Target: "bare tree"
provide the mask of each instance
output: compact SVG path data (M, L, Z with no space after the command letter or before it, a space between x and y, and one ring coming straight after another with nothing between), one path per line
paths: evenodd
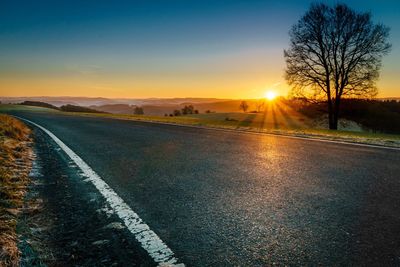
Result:
M192 105L187 105L186 107L186 104L182 110L181 108L181 112L183 115L192 114L194 113L194 106Z
M249 106L248 105L246 101L241 101L239 108L242 110L244 111L242 112L246 112Z
M292 93L296 96L326 101L329 117L329 129L337 129L341 97L353 97L370 98L377 94L376 82L379 76L379 71L381 67L382 57L389 52L391 46L387 41L389 34L389 27L371 22L371 13L357 13L344 4L338 4L333 8L321 3L319 4L312 4L310 9L292 28L290 32L290 48L284 51L287 67L285 77L292 89Z
M257 101L256 104L256 109L258 113L261 112L262 108L263 110L265 106L265 99L261 99Z

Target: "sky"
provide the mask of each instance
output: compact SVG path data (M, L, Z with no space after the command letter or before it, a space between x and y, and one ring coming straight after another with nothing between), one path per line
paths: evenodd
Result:
M283 51L289 44L288 31L308 9L312 1L306 0L252 1L198 0L131 1L79 0L0 0L0 96L83 96L116 98L181 97L254 98L262 97L266 90L273 90L284 96L290 89L283 78L285 66ZM374 22L385 24L391 28L390 42L393 46L391 53L384 60L380 79L378 83L380 97L400 97L400 0L343 0L351 7L359 11L372 11ZM328 4L334 4L339 1L323 1Z

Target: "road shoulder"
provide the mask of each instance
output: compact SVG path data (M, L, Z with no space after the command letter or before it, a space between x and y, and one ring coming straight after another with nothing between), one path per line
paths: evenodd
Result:
M35 143L34 150L36 158L30 176L32 181L26 201L26 205L31 207L25 214L19 225L21 237L22 266L30 266L43 263L50 266L150 266L155 265L152 261L115 215L108 207L105 201L92 184L82 178L77 167L69 159L41 130L34 129L34 139Z
M18 242L17 229L16 225L19 217L23 209L23 203L29 181L28 175L31 166L32 146L29 128L21 122L9 116L4 115L0 115L0 266L18 266L20 257L20 253L17 246Z

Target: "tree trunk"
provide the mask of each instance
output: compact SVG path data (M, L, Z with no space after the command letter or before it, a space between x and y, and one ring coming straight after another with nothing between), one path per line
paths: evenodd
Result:
M337 130L337 119L335 122L335 112L332 101L329 97L328 102L328 109L329 125L329 129L332 130Z
M332 123L330 123L330 129L333 130L337 130L338 128L338 117L336 113L336 111L334 111L333 114Z
M334 127L330 129L334 129L337 130L338 126L339 113L340 101L340 97L337 97L335 100L334 108L333 113L333 124L331 125Z
M332 130L337 130L338 128L338 118L334 115L336 114L332 114L329 118L329 129Z

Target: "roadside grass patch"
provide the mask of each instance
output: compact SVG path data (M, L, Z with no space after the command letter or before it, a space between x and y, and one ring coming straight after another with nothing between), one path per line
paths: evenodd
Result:
M26 136L29 135L30 131L22 122L11 117L6 115L0 114L0 137L2 138L4 137L12 139L18 141L26 141Z
M20 253L17 245L18 241L16 232L17 218L23 206L26 189L28 182L28 176L30 165L29 154L30 132L29 128L19 121L9 116L0 114L0 266L18 266Z

